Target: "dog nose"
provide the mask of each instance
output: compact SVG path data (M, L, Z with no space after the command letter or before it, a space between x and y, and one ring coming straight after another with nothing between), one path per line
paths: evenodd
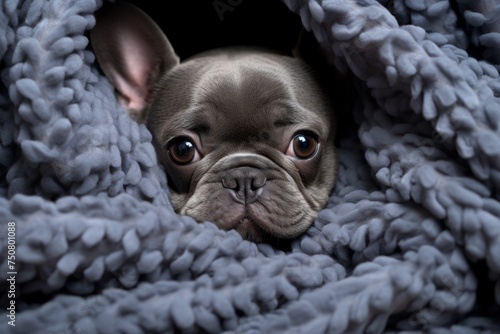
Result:
M234 200L242 204L249 204L255 202L260 195L267 180L263 172L258 169L250 167L240 167L229 170L223 178L222 183L223 187L229 189L231 195Z

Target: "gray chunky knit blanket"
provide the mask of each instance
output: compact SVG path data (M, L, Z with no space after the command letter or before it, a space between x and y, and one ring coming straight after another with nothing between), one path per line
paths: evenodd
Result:
M164 170L158 166L148 129L133 122L118 104L108 81L100 74L86 35L95 23L94 13L102 6L102 0L2 0L0 4L0 229L1 333L434 333L500 333L500 1L485 0L284 0L288 9L300 16L304 27L312 31L337 68L352 76L357 83L358 97L352 113L357 132L340 140L338 181L328 203L311 228L285 251L245 241L236 233L221 231L209 222L198 224L193 219L176 215L171 208Z

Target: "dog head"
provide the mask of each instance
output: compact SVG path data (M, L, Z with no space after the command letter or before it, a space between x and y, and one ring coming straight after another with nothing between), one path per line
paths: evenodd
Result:
M325 204L335 179L336 161L334 142L335 124L330 101L310 68L299 58L259 49L239 48L226 48L207 51L181 62L160 28L142 11L125 3L121 3L99 18L90 36L94 50L103 71L115 87L122 103L135 120L145 123L153 135L158 158L167 171L172 203L178 213L189 215L200 221L211 221L224 229L234 229L250 240L265 241L271 238L288 239L302 234L312 223L317 213Z

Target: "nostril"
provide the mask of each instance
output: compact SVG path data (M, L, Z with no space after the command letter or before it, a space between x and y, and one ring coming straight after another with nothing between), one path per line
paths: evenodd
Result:
M238 182L233 178L223 178L222 180L222 184L224 188L238 190L235 188L238 188Z
M262 177L260 178L257 177L253 179L251 185L251 190L255 191L256 190L263 187L265 184L267 180L265 177Z

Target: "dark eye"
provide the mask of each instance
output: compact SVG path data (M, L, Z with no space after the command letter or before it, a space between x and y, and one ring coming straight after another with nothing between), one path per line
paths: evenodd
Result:
M318 146L318 142L316 138L310 134L304 133L297 133L292 139L287 150L287 154L293 157L300 159L308 159L312 157L316 154Z
M167 145L168 153L173 162L180 165L185 165L199 160L199 154L197 149L195 145L191 139L184 137L179 137L171 140Z

